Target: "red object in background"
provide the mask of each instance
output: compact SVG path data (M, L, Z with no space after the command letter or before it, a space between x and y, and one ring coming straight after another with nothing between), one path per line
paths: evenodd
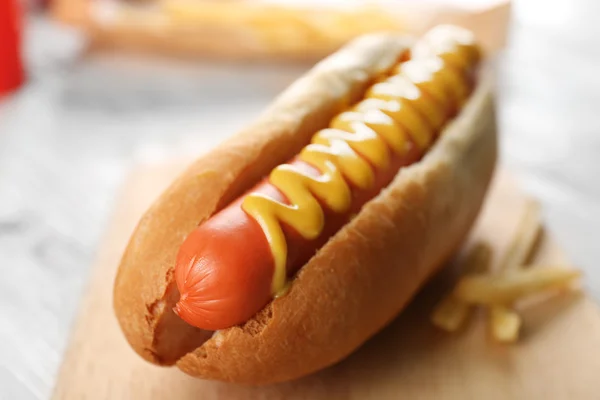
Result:
M22 83L24 79L24 74L21 56L21 9L19 0L0 0L0 96L7 94L18 88Z

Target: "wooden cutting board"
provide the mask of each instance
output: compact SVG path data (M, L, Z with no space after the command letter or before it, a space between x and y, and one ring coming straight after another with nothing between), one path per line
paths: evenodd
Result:
M600 376L600 313L596 305L582 292L564 294L522 309L524 328L522 339L518 344L509 346L495 344L488 338L483 317L479 314L466 331L456 335L442 333L431 326L427 318L435 302L452 281L454 274L452 265L439 275L392 324L346 360L319 373L294 382L264 387L248 387L192 379L175 368L162 368L146 363L131 350L122 335L112 311L112 286L117 265L129 235L141 214L160 190L164 188L181 167L163 167L140 170L132 176L119 203L80 310L54 393L53 399L255 399L316 399L323 398L386 399L566 399L591 400L600 398L597 381ZM496 178L484 210L465 248L474 240L484 240L492 244L496 261L507 246L524 206L525 198L507 174L501 173ZM559 248L545 236L542 240L535 262L559 263L563 260Z

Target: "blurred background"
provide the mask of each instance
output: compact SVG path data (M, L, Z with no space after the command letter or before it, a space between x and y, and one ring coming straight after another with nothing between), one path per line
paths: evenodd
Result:
M383 29L417 34L436 22L454 22L473 28L493 54L498 70L498 108L501 128L502 164L514 171L524 188L542 201L549 228L565 248L570 259L585 270L588 290L600 300L599 248L595 228L600 225L600 59L600 27L597 22L600 4L593 0L516 0L511 3L491 0L362 2L358 1L300 1L116 0L0 0L0 399L46 399L50 394L95 254L129 172L140 165L185 160L211 147L250 122L273 98L316 61L359 33Z

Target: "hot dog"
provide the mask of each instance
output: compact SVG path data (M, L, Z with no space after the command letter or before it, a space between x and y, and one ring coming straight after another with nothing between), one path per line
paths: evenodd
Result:
M426 47L430 52L417 51L410 61L400 62L390 76L371 88L362 102L335 117L328 128L317 133L294 161L277 167L264 182L198 227L185 241L177 258L176 279L181 297L176 306L177 314L190 324L203 329L219 330L247 321L285 288L286 277L296 272L347 220L348 216L359 211L361 207L391 181L401 167L414 163L421 157L431 143L433 134L459 107L470 91L472 72L478 60L476 44L462 41L455 35L447 35L447 46L440 48ZM390 116L390 109L397 110L395 119ZM420 112L424 108L432 111L430 115Z
M480 52L471 34L460 28L443 26L433 29L411 47L395 36L377 35L358 40L322 62L281 96L252 129L233 138L192 166L159 198L140 222L123 257L114 288L115 312L132 347L150 362L176 365L193 376L249 383L264 383L293 379L340 360L389 322L460 243L478 212L495 164L495 127L490 83L480 72Z

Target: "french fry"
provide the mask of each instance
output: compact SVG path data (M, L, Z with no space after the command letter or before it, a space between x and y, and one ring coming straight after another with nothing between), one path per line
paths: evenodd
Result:
M530 199L526 205L524 217L520 221L516 234L513 238L507 251L500 265L499 273L509 273L518 269L527 262L530 257L534 247L535 243L542 231L541 214L541 207L539 203ZM490 311L490 321L492 334L496 340L505 341L502 336L497 336L498 333L504 334L503 325L505 321L513 321L512 326L516 330L514 340L518 337L518 331L521 325L520 317L516 312L507 306L501 305L492 305Z
M488 321L491 333L495 340L505 343L511 343L517 341L522 323L521 318L513 308L513 304L523 297L544 291L565 288L581 275L580 271L561 266L541 266L531 270L525 267L533 251L542 230L540 205L534 201L529 201L526 206L524 215L510 244L499 265L498 271L494 274L485 273L491 258L491 248L480 243L469 253L463 266L463 275L452 292L438 304L431 317L433 324L441 329L451 332L457 331L465 324L471 314L474 305L482 305L489 308Z
M581 276L580 271L563 267L549 267L541 266L534 269L516 269L511 272L496 276L484 275L473 275L464 277L457 285L453 293L456 299L472 304L493 305L504 305L512 303L525 296L535 294L543 291L562 288L569 284L575 279Z
M541 233L542 229L541 218L541 209L539 203L531 200L526 204L525 214L518 226L516 235L513 238L508 249L503 258L499 268L499 273L505 273L519 268L526 264L531 255L537 239Z
M455 332L464 326L472 311L472 305L468 304L463 301L458 299L452 295L448 295L437 305L432 314L431 319L432 323L437 327L448 332Z
M515 311L508 307L500 305L491 307L489 311L489 321L491 333L495 340L505 343L514 343L518 338L520 329L522 322L520 316Z
M450 294L441 300L434 310L431 316L431 321L437 327L448 332L455 332L464 326L472 312L472 306ZM489 267L491 256L491 251L490 246L482 242L475 244L466 257L462 265L462 274L481 273L485 272Z

